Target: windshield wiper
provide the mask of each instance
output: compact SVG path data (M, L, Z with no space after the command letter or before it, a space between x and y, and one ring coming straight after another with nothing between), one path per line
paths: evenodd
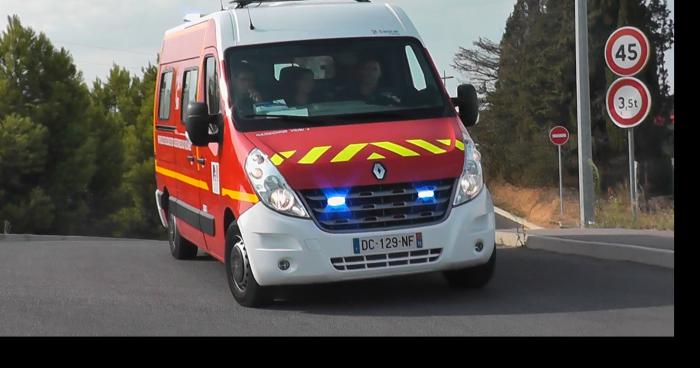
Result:
M300 122L321 124L326 121L321 118L317 117L299 116L290 115L268 114L250 114L242 116L247 119L251 119L260 117L263 118L267 118L275 120L280 120L294 122Z
M383 111L367 112L346 114L334 115L333 118L344 119L374 119L378 118L391 119L401 119L412 116L410 111L403 111L400 110L396 111Z

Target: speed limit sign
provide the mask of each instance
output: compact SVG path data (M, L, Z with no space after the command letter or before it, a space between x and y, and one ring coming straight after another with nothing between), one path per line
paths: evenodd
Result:
M619 76L625 77L634 76L644 69L648 62L650 57L650 44L648 39L644 33L635 27L622 27L614 32L607 41L605 49L605 57L607 65L613 72Z
M608 113L612 121L618 126L622 128L632 128L642 123L650 113L651 109L651 96L647 87L639 80L635 78L625 77L617 80L611 85L608 91L606 99L606 105Z

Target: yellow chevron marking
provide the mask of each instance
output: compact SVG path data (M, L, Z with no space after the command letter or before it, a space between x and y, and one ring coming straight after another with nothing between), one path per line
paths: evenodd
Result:
M301 164L313 164L326 152L332 147L330 146L323 146L321 147L315 147L310 150L298 163Z
M270 159L272 163L276 166L278 166L282 164L284 160L280 155L276 154L274 154Z
M372 153L368 158L367 160L376 160L385 159L385 157L384 156L377 153Z
M235 191L223 188L222 189L221 196L227 196L235 200L247 202L256 204L259 200L257 195L247 193L243 192Z
M411 157L420 156L420 154L414 151L397 144L390 142L377 142L371 144L375 146L390 151L399 155L403 157Z
M206 182L192 178L177 172L163 168L159 166L156 166L156 172L168 177L170 177L174 179L204 190L209 190L208 184Z
M447 152L447 151L441 148L436 146L433 144L421 139L417 139L413 140L407 140L407 142L424 149L429 152L433 153L434 154L443 154Z
M338 162L348 162L363 149L369 144L350 144L333 158L331 162L335 163Z
M456 148L462 151L466 150L465 149L465 146L463 142L459 140L456 140L455 143ZM452 140L450 139L441 139L437 141L439 142L446 146L452 146Z
M281 155L288 159L292 157L296 152L296 150L292 151L280 152Z

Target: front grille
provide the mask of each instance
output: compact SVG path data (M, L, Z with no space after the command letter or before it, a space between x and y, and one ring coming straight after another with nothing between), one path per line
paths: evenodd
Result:
M371 230L431 223L441 221L446 216L451 201L454 178L427 182L376 185L370 186L361 186L343 189L318 189L300 191L301 195L320 227L325 230L334 231ZM346 199L345 207L337 208L328 206L327 197L341 193ZM433 190L435 195L433 199L418 199L418 192L425 189Z
M395 267L418 264L423 264L437 262L442 252L442 248L430 249L405 252L399 252L371 255L332 258L331 262L334 268L339 271L344 271L367 270L380 268Z

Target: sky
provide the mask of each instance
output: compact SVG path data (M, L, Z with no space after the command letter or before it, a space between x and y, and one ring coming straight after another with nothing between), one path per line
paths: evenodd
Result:
M18 14L24 25L45 33L56 46L68 48L88 85L97 78L104 79L114 63L140 75L141 67L154 62L161 46L164 31L182 23L183 16L188 13L209 13L219 9L219 0L122 0L118 1L96 0L0 0L0 31L6 28L8 14ZM439 70L455 77L446 82L451 95L456 95L456 86L462 82L467 82L467 78L451 68L452 59L460 46L469 47L481 36L500 42L508 16L512 13L515 0L372 0L379 3L386 2L398 5L405 10L422 36ZM667 55L669 71L669 82L673 87L673 49ZM669 0L669 6L673 11L675 0Z

